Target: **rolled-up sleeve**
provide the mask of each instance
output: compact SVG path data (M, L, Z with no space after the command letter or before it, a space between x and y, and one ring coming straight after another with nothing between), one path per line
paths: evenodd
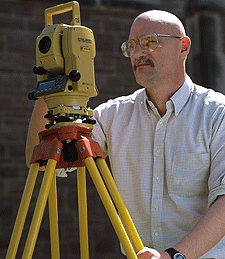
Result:
M212 128L213 130L211 145L210 149L211 151L211 162L210 175L208 183L209 188L208 205L209 206L211 206L218 196L223 195L225 194L225 112L224 108L220 107L221 111L219 117L217 114L217 118L215 123L214 123Z

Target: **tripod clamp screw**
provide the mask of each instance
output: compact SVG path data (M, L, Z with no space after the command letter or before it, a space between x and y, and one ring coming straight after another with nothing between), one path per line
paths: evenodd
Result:
M85 150L85 147L80 147L79 150L82 154Z
M59 154L61 153L61 149L60 148L56 148L56 153Z

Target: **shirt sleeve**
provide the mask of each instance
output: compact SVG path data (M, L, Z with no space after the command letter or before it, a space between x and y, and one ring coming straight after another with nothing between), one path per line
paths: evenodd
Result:
M212 128L212 138L210 150L211 152L211 164L209 180L208 182L209 190L208 205L211 206L218 196L223 195L225 194L225 111L224 106L219 116L218 115L216 121L214 124Z

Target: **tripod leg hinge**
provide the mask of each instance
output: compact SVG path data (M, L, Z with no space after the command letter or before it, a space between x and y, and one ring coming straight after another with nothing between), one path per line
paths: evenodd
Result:
M37 162L40 163L41 166L46 164L47 160L49 159L53 159L59 162L63 145L60 141L54 140L51 141L47 142L41 142L36 146L35 146L30 163L32 164Z
M75 145L77 149L79 152L79 157L83 160L84 160L88 157L98 158L102 158L105 159L105 157L98 143L93 140L89 138L88 139L84 137L84 138L81 139L77 141Z

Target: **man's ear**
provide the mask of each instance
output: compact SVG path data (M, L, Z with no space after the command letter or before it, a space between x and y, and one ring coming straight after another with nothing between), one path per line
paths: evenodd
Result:
M184 36L181 40L182 42L181 57L182 58L186 58L190 50L191 45L191 41L189 37L188 36Z

